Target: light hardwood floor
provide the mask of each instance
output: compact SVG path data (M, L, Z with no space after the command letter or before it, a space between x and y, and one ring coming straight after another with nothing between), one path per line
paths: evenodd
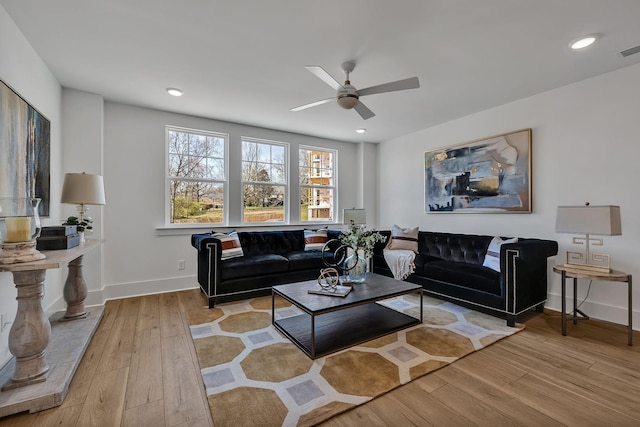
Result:
M527 329L487 348L325 422L323 427L358 426L430 426L517 426L640 426L640 333L634 336L637 346L628 347L625 327L592 320L568 325L568 336L561 337L559 312L546 311L526 321ZM187 325L186 312L193 309L206 310L205 301L196 290L185 291L111 301L106 304L104 316L71 384L68 396L60 407L34 414L20 414L0 419L0 427L93 426L212 426L211 418Z

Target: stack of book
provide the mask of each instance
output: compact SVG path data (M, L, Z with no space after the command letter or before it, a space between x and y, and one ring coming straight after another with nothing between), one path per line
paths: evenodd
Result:
M308 293L313 294L344 297L352 290L352 286L345 286L339 285L334 288L325 289L318 285L318 286L308 290Z
M60 226L48 226L41 229L40 237L37 238L36 250L48 250L69 249L78 246L80 243L80 236L77 231L77 226L73 225L67 226L64 225Z

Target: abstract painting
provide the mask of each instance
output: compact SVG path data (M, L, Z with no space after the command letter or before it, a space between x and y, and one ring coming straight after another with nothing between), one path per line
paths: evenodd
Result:
M39 214L43 216L49 216L50 200L50 121L41 114L8 86L0 80L0 197L35 197L41 199Z
M531 190L531 129L524 129L457 145L425 152L425 212L496 213L532 213Z

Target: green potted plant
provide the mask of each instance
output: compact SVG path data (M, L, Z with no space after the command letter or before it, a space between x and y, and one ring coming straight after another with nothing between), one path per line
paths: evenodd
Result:
M92 219L88 217L81 220L75 216L69 216L65 222L61 225L75 225L80 236L80 243L84 243L85 240L84 235L85 230L92 230L93 228L91 225Z

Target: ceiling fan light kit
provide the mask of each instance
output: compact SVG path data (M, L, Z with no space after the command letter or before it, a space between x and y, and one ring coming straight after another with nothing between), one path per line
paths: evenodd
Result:
M337 101L337 102L339 106L345 109L353 109L356 105L358 103L358 99L357 95L349 94L346 94L338 96Z
M376 115L359 100L361 96L411 89L415 89L420 87L419 80L415 77L370 87L358 91L355 86L351 85L349 78L349 74L355 69L355 62L344 62L341 66L346 76L344 86L339 83L321 67L317 66L311 66L305 67L311 72L336 91L335 99L340 107L347 109L353 109L365 120L366 120ZM330 98L321 101L317 101L300 106L291 108L291 111L299 111L326 103L334 98Z

